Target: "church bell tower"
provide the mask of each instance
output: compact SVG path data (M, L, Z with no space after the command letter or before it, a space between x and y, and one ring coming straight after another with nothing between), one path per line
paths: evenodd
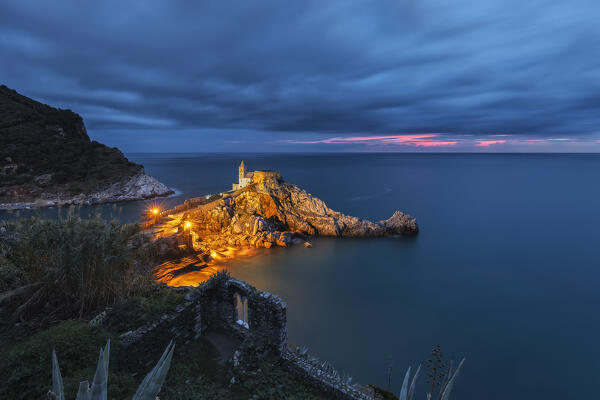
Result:
M239 183L241 184L246 175L246 169L243 159L241 163L239 166Z

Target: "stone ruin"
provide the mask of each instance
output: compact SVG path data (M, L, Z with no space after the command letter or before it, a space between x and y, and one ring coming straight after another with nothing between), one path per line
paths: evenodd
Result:
M306 348L288 346L286 324L286 304L277 296L267 292L261 292L247 283L230 277L227 272L220 272L196 288L170 288L171 290L186 291L185 302L177 307L172 315L163 315L160 320L121 335L122 344L142 363L150 365L160 356L160 352L172 338L181 346L204 335L210 337L216 333L236 345L224 361L228 361L234 372L248 370L253 361L274 354L281 362L281 366L301 377L315 387L339 399L374 399L373 394L366 388L352 383L351 378L340 375L329 363L321 361L309 354Z
M163 315L159 321L144 326L134 331L128 332L122 335L122 342L126 345L134 344L138 347L147 347L144 342L153 341L153 338L172 337L178 342L186 343L210 332L215 332L229 337L238 343L249 345L264 352L271 352L280 356L287 348L286 315L286 303L276 296L269 293L259 291L245 282L232 278L225 272L220 272L196 288L171 288L175 290L189 290L185 297L185 303L178 305L174 314Z

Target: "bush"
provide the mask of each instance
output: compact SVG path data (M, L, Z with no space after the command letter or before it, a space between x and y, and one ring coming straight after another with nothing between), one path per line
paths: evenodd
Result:
M87 324L79 322L65 322L49 329L35 334L23 342L2 349L3 356L0 360L0 371L2 384L0 386L0 399L41 399L52 386L51 372L52 360L52 348L60 355L60 365L68 398L75 398L79 382L89 379L94 375L98 354L98 350L110 336L108 332L101 329L91 329ZM136 379L132 377L111 373L109 380L110 393L118 398L126 398L135 388ZM115 346L115 358L118 357L119 347Z
M43 220L35 218L16 222L14 240L0 242L0 270L15 277L14 281L28 289L12 301L14 314L23 321L39 317L44 320L77 317L81 318L132 296L145 294L154 282L149 263L144 251L145 237L139 233L138 225L120 225L114 222L108 223L99 219L85 219L71 216L64 220ZM6 283L4 290L9 289Z
M114 305L108 314L104 326L109 329L116 332L124 332L138 328L148 322L159 320L162 315L172 313L175 309L176 305L184 301L184 294L169 290L157 290L145 296L138 296L130 298L124 302L120 302Z
M0 293L4 292L22 285L25 277L23 272L21 269L17 268L11 263L0 253Z

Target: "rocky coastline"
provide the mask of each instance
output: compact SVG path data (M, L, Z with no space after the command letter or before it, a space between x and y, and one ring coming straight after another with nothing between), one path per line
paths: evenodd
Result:
M10 202L0 203L0 210L7 210L30 209L44 207L59 207L75 205L96 205L108 203L142 200L171 195L174 191L154 178L142 171L137 174L120 180L101 190L86 194L82 193L75 195L70 195L63 193L43 192L37 198Z
M192 273L202 280L203 270L240 253L245 249L259 248L286 247L295 244L302 244L311 248L310 237L329 236L349 238L365 238L411 236L417 234L419 230L416 219L397 210L390 218L376 222L346 215L331 209L322 201L297 186L276 177L252 183L244 188L217 195L187 200L184 204L162 212L157 221L150 221L146 227L154 237L155 251L165 259L170 259L154 269L158 280L168 284L189 284L194 278L190 274L188 279L180 276ZM186 255L190 262L181 262Z
M101 204L111 202L140 200L172 194L172 190L145 173L143 166L132 162L116 147L110 147L89 138L82 116L72 111L55 108L22 95L4 85L0 85L0 209L22 209L42 207Z

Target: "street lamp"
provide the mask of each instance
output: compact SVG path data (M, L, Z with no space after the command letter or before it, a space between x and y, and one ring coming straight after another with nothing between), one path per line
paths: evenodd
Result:
M149 208L148 213L152 219L153 217L154 223L157 223L160 216L160 210L158 207L154 207L150 209Z
M193 245L192 234L191 230L192 224L190 221L185 221L184 224L184 231L187 236L187 238L188 244L187 242L188 252L192 253L193 249Z

